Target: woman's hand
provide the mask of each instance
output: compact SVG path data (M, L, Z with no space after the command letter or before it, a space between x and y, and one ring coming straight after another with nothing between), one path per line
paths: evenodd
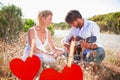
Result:
M40 53L45 53L42 51L37 49L37 50L34 51L34 52L39 54Z
M68 54L70 50L70 45L65 43L64 45L64 49L65 49Z
M59 50L55 50L57 51L54 51L54 56L60 56L62 53L63 52Z

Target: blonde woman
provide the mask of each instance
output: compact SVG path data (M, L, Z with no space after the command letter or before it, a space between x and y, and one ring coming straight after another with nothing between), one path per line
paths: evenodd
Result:
M40 12L39 11L38 18L38 24L29 29L28 34L28 38L26 47L24 52L23 59L23 60L27 60L26 59L29 55L30 51L30 47L33 39L35 39L34 47L33 50L33 54L39 57L42 62L47 64L51 64L55 62L55 58L54 60L55 55L57 56L61 55L62 51L62 50L54 46L50 33L50 32L47 28L51 23L53 14L52 13L50 10L44 10ZM48 54L47 49L46 51L45 46L49 46L50 48L54 53L54 55L52 55Z

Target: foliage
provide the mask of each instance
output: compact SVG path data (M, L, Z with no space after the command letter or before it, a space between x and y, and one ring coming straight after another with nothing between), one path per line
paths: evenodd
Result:
M30 28L34 26L35 24L34 20L30 19L26 19L24 20L24 24L23 28L26 33L29 29ZM53 24L49 25L51 26L48 26L49 31L50 29L51 35L54 35L54 31Z
M101 32L106 31L108 31L108 28L106 23L105 22L97 21L97 23L100 27Z
M35 23L32 19L25 19L23 25L24 23L23 28L25 32L27 32L29 28L33 26Z
M51 25L47 27L50 31L52 36L53 34L54 36L54 30L53 25L55 24L51 24Z
M59 22L61 23L53 23L48 27L49 31L50 29L51 35L54 35L54 29L58 29L63 30L71 28L70 27L67 23L63 22Z
M10 42L10 41L18 36L19 36L19 32L22 28L22 22L21 18L22 14L21 9L17 7L14 5L7 5L9 6L5 6L1 7L0 14L0 37L6 41L6 42Z
M96 22L97 22L100 27L101 31L106 31L113 32L117 34L120 34L120 12L114 12L116 13L111 13L107 14L94 16L91 18L89 19Z
M66 29L70 29L70 27L67 23L63 22L59 22L61 23L53 23L53 27L56 29L61 29L62 30Z

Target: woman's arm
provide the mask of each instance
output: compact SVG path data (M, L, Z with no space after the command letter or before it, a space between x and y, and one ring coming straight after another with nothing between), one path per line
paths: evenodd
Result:
M35 36L33 28L30 28L28 32L28 40L31 47L32 40L35 39ZM35 43L34 44L33 52L39 53L43 53L41 50L37 49Z
M52 39L51 34L50 36L50 31L48 31L48 40L49 46L52 51L58 55L56 56L62 55L60 54L64 51L61 49L56 47L53 42Z

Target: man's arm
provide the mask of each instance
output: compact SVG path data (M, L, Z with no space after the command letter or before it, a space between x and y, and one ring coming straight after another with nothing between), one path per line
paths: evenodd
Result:
M97 44L93 43L87 43L86 41L82 41L81 44L81 46L85 47L87 49L94 49L98 47Z
M63 41L63 45L66 52L69 53L70 43L72 36L73 36L72 29L71 29L69 33L64 37Z
M89 49L94 49L98 47L100 43L100 30L98 25L94 22L93 21L90 25L91 36L96 36L96 41L93 43L88 43L84 41L81 42L81 45L86 48Z
M92 27L92 34L91 32L92 36L96 36L96 40L95 43L94 43L90 45L91 47L91 49L93 49L97 48L100 44L100 30L99 26L95 23L94 24Z

